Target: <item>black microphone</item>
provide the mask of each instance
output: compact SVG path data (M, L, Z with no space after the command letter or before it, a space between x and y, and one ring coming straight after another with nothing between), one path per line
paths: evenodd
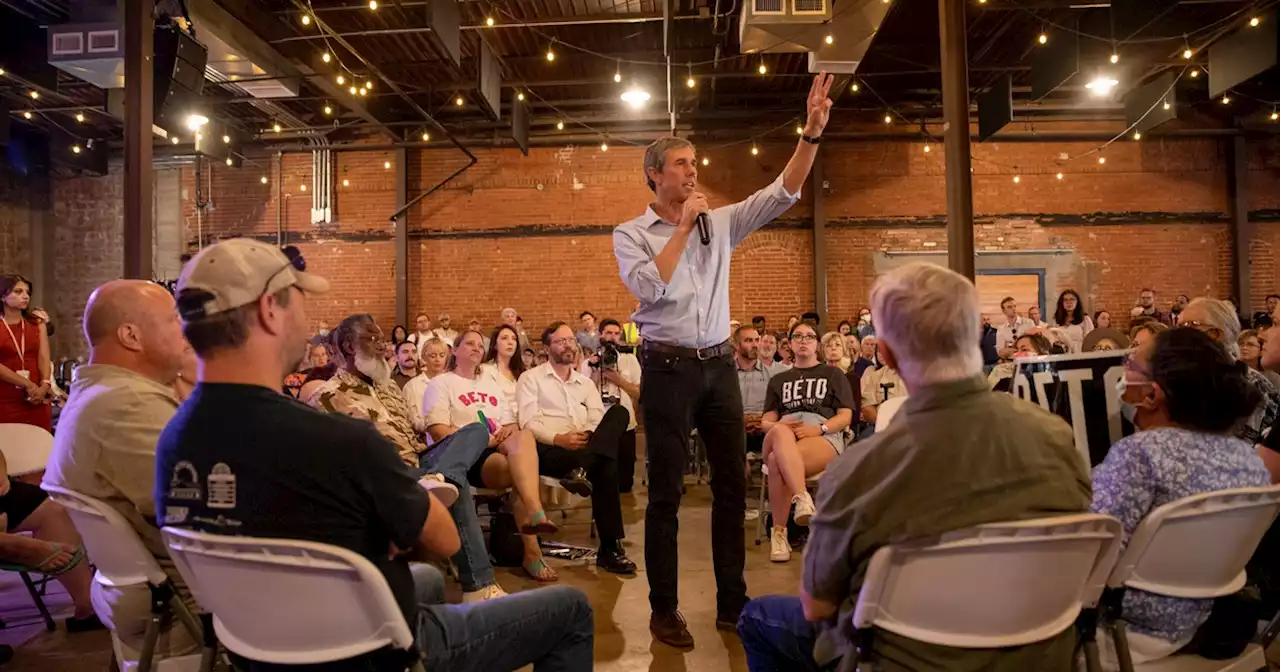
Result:
M696 221L700 238L701 244L705 245L709 245L710 239L709 220L706 213L699 213L696 218Z

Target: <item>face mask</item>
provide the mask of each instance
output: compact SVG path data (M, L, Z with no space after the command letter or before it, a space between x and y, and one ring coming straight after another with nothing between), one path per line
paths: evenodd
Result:
M1138 426L1136 419L1137 407L1127 402L1121 401L1121 413L1123 417L1136 427Z
M384 383L390 380L391 376L391 368L387 361L379 357L368 358L357 353L355 360L355 366L358 371L372 380L376 383Z

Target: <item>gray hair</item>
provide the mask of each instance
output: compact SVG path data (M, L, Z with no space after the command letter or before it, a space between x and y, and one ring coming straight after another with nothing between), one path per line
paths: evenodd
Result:
M1205 324L1215 327L1222 331L1222 345L1233 359L1239 359L1240 353L1238 341L1241 330L1241 326L1238 315L1230 302L1213 298L1202 297L1192 300L1184 309L1184 313L1188 310L1198 307L1204 310L1205 318Z
M657 140L650 144L645 151L642 168L646 183L652 191L656 191L656 185L649 176L650 169L662 172L666 154L669 150L691 148L695 146L688 140L672 136L668 136Z
M860 344L863 345L867 344L868 341L875 341L877 340L875 335L867 335L860 340Z
M914 262L898 268L880 277L871 291L871 312L879 320L876 336L892 350L899 372L909 385L949 381L980 374L982 367L980 344L981 317L978 293L973 283L955 272L930 263Z

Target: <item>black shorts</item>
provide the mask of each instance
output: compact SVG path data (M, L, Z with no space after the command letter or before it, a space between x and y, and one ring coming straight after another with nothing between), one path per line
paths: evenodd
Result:
M467 476L468 483L475 488L487 488L483 481L483 466L490 456L500 452L495 448L491 447L485 449L473 465L468 469Z
M15 530L42 504L48 499L48 494L38 486L33 485L10 478L10 487L8 492L0 498L0 512L7 516L7 528L6 532Z

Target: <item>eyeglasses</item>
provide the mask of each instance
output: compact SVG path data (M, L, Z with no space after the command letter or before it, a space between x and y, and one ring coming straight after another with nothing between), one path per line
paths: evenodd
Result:
M1214 325L1213 325L1193 320L1179 323L1176 327L1183 328L1192 328L1207 334L1214 331L1218 332L1220 334L1222 333L1222 329Z
M270 285L279 274L291 268L299 272L305 272L307 267L305 259L298 249L294 246L290 245L282 248L282 251L289 260L287 264L279 269L270 276L265 284L261 295L265 295L268 292Z
M819 340L817 336L812 334L795 334L790 337L791 342L815 342Z
M550 342L551 345L561 346L569 344L575 342L574 338L565 337L563 338L552 339Z

